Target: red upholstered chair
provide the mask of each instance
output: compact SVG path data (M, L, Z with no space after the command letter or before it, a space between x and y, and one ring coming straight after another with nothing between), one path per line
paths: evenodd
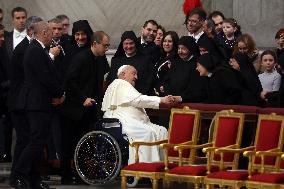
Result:
M158 189L158 180L163 178L166 171L176 166L178 161L179 157L177 152L173 150L173 147L178 144L197 144L197 136L199 128L200 114L198 110L190 110L187 106L182 109L172 109L171 112L170 119L168 136L168 140L151 143L139 142L134 142L130 144L136 148L136 156L135 160L136 162L125 167L121 171L121 183L122 189L126 188L126 183L127 177L134 177L138 179L143 177L146 178L150 178L152 181L152 189ZM164 149L165 158L164 156L164 162L155 162L151 163L139 162L138 150L141 145L146 145L150 146L155 145L161 145L159 146ZM182 159L187 161L192 162L195 155L195 150L187 150Z
M238 164L239 155L237 153L236 155L228 153L221 157L219 154L215 154L214 150L218 148L224 148L228 147L233 148L239 148L241 143L241 138L243 129L244 117L244 113L237 113L230 110L224 110L226 111L217 112L214 118L214 130L212 142L204 144L198 145L179 145L174 148L179 151L181 156L184 149L202 149L203 147L203 152L207 152L207 165L197 165L199 164L184 165L180 162L178 167L172 169L165 173L165 182L168 183L171 181L186 182L195 184L195 188L199 188L203 181L206 174L219 170L220 161L223 161L221 169L226 168L237 168Z
M281 188L281 185L284 189L284 152L269 152L267 151L263 152L261 151L256 153L256 156L261 157L261 173L259 174L252 175L246 182L246 187L249 188L271 188L276 189ZM266 168L265 161L265 156L269 156L282 157L282 160L277 159L275 166L275 170L271 170L270 166L268 171Z
M255 156L257 152L262 151L268 151L281 152L283 144L284 124L284 116L280 116L275 114L265 115L260 113L258 120L255 140L254 145L246 148L240 149L217 149L216 153L224 154L229 152L238 154L239 153L244 153L245 156L249 157L249 163L248 170L230 170L220 171L213 173L207 175L204 181L208 189L213 185L226 186L230 186L233 188L239 188L246 185L246 181L253 175L261 172L262 166L260 157ZM267 170L273 170L275 167L275 163L277 163L277 158L269 156L264 158L264 164Z

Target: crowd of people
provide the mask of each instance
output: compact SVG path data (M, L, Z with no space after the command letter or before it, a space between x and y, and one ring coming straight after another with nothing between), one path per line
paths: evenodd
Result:
M154 20L148 20L141 26L140 38L132 31L125 31L121 36L121 41L109 65L105 55L109 47L110 36L104 31L93 31L87 20L79 20L73 23L72 34L68 34L70 24L67 15L59 15L47 21L37 16L28 16L27 11L21 7L16 7L11 12L14 29L8 33L0 22L0 147L0 161L12 162L10 181L12 187L25 189L49 188L42 180L39 168L43 153L44 146L48 146L48 158L61 160L61 184L74 184L80 180L72 165L75 147L80 138L89 131L93 123L104 116L123 119L134 111L143 111L143 121L148 123L140 126L141 132L147 124L154 128L159 131L150 134L155 138L166 138L166 130L152 123L148 120L143 108L158 108L162 104L170 107L176 103L196 102L222 104L247 105L265 107L284 107L284 84L283 80L284 68L284 29L280 29L274 37L278 48L262 51L257 49L253 38L250 34L242 33L241 28L234 18L226 18L220 11L214 11L208 15L203 8L195 8L189 11L186 15L184 23L188 32L188 36L179 36L177 32L167 30ZM14 152L11 152L12 134L13 127L16 132L17 139ZM145 161L154 161L158 155L153 148L152 157L144 157ZM117 97L115 101L110 97L114 90L122 90ZM132 132L130 126L126 128L128 121L125 121L125 132ZM138 134L141 140L155 140L149 136L145 138ZM114 111L112 103L117 103L118 110ZM0 8L0 21L3 17L3 12ZM112 102L103 102L104 97ZM137 132L139 124L134 124Z

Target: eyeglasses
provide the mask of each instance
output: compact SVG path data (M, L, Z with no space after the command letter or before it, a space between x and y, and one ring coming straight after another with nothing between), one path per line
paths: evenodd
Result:
M105 48L109 48L110 46L110 44L107 44L97 43L100 44Z
M192 24L196 24L200 21L198 20L192 20L188 19L187 21L188 25L191 21Z

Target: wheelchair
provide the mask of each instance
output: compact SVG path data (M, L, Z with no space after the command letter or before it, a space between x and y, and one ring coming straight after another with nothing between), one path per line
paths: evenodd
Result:
M127 139L126 135L122 134L122 126L118 119L112 118L105 118L98 121L95 125L94 130L86 134L81 138L76 147L74 157L74 161L76 169L79 175L83 181L91 185L104 184L109 183L115 180L118 176L120 172L121 168L127 165L129 153L128 149L129 143Z

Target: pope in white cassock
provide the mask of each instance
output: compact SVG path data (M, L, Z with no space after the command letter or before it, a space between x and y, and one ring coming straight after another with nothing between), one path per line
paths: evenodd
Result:
M105 111L104 118L115 118L119 119L122 124L123 131L128 137L130 143L134 141L151 142L167 139L167 132L166 128L155 124L151 123L149 117L148 117L144 108L158 109L160 104L164 104L166 105L170 104L172 100L170 96L164 97L151 96L143 95L137 91L134 87L137 79L137 72L135 68L128 65L124 65L118 69L118 79L114 80L108 87L105 93L102 104L102 111ZM154 146L150 147L146 146L140 146L139 151L139 162L153 162L160 161L162 157L161 157L160 153L159 146ZM133 147L129 147L129 159L128 163L130 164L135 162L135 150Z

